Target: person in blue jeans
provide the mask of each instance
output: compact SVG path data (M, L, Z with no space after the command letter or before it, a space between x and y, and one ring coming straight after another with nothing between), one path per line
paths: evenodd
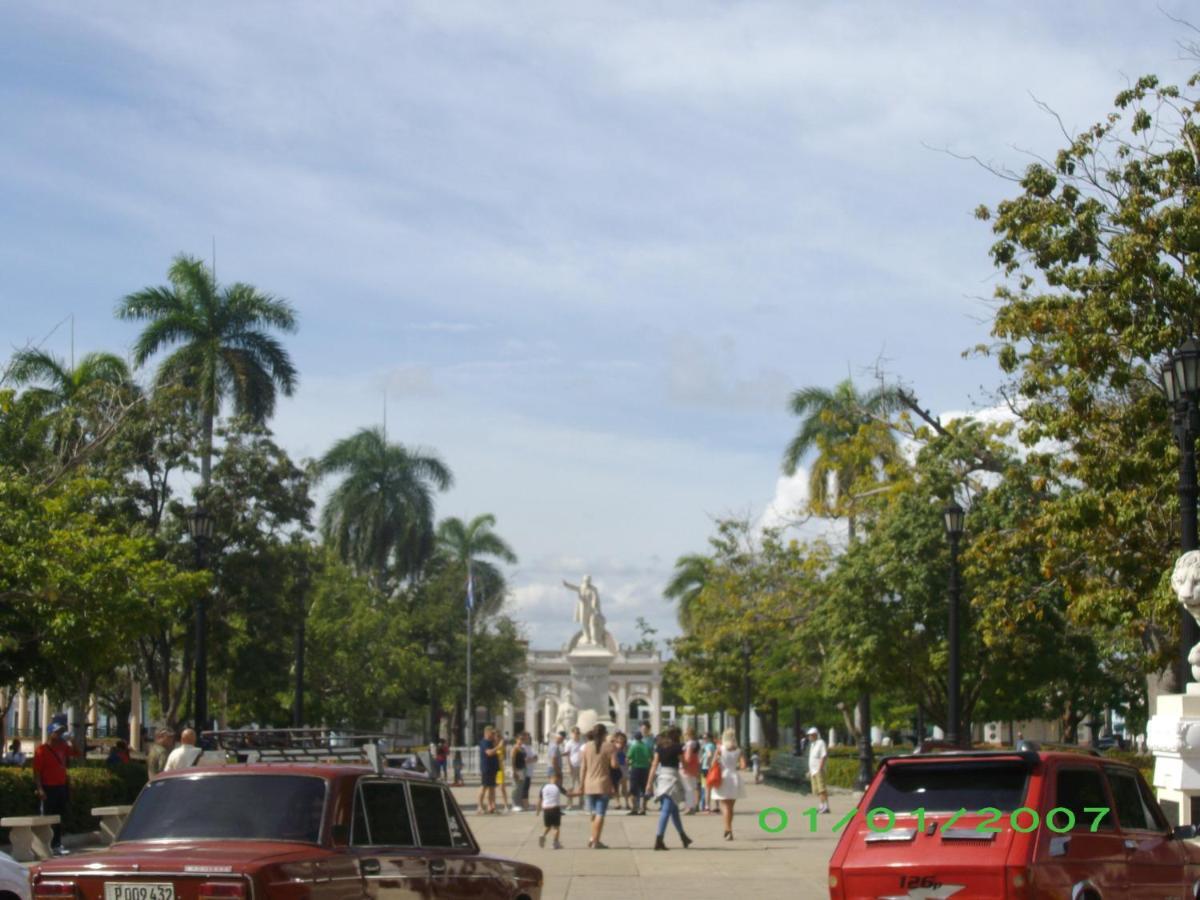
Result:
M679 727L672 726L659 738L648 776L654 797L660 801L661 806L654 850L666 850L665 837L668 821L673 823L685 850L692 842L683 829L680 813L680 807L684 798L684 790L679 768L684 748L680 740L681 734Z

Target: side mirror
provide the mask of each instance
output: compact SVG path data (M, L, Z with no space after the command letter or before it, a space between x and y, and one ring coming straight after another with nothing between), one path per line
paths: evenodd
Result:
M1176 826L1173 828L1172 837L1177 840L1183 840L1196 838L1200 829L1195 825L1186 825L1184 826Z

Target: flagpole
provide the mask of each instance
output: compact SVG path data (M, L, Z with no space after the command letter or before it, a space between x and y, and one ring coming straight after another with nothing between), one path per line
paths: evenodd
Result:
M471 570L468 565L467 637L466 680L466 708L464 712L465 724L464 732L467 745L470 747L474 745L473 730L474 719L471 694L472 674L472 624L473 602L473 590Z

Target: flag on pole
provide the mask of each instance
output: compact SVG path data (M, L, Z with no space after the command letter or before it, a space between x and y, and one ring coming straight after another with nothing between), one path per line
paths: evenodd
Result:
M469 569L467 584L467 607L469 611L473 611L474 605L473 582L473 576Z

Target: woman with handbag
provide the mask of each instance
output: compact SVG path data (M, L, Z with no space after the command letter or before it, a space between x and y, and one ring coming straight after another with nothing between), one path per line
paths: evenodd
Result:
M732 729L727 729L722 736L722 740L709 771L708 783L712 790L712 798L720 804L724 817L724 840L733 841L732 827L735 801L745 795L740 772L747 767L744 755L738 746L736 732Z
M683 750L680 740L681 734L679 727L671 726L658 740L652 763L648 775L648 781L652 786L653 796L660 800L661 806L654 850L668 850L664 840L668 821L672 821L685 849L693 842L683 830L679 809L684 797L683 784L679 768Z

